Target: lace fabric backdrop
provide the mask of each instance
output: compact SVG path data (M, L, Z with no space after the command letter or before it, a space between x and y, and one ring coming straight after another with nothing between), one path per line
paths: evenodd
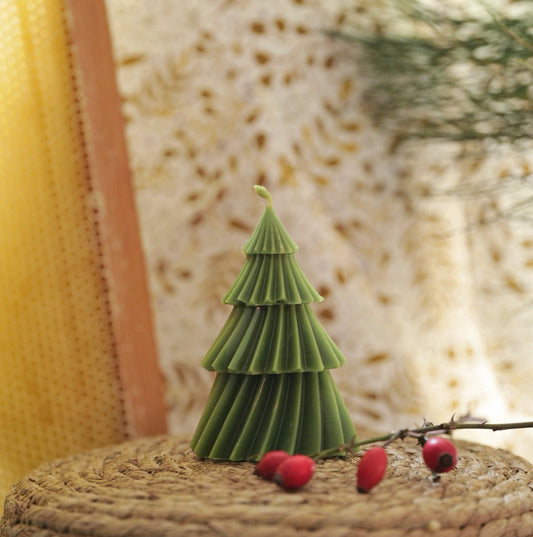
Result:
M393 139L373 123L361 95L364 84L346 44L325 34L343 23L346 12L358 6L358 17L373 25L373 2L338 0L180 0L107 0L151 291L161 361L167 383L171 432L193 431L213 379L199 364L232 309L220 302L245 261L241 250L264 209L251 187L263 183L272 192L277 213L300 248L296 258L310 281L326 300L312 307L347 359L345 367L333 373L356 427L387 431L420 423L424 417L436 422L467 412L495 421L531 419L533 408L533 329L533 224L506 211L531 197L526 181L493 188L502 175L527 173L533 164L533 152L504 150L459 160L456 146L425 143L393 150ZM470 439L503 446L533 460L530 431L504 433L469 433Z

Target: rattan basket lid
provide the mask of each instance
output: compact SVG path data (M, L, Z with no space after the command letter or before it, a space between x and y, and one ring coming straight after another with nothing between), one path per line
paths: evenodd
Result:
M171 436L129 442L118 446L104 448L42 466L13 487L5 503L5 514L1 528L3 536L86 536L117 537L129 536L156 537L184 536L369 537L435 537L480 536L484 537L533 536L533 480L532 465L507 452L476 444L457 441L460 459L456 469L433 483L421 461L420 449L414 441L395 442L388 447L389 466L385 480L368 494L358 494L355 489L356 457L318 462L313 479L301 491L289 493L255 476L252 463L222 463L198 460L188 447L189 438Z

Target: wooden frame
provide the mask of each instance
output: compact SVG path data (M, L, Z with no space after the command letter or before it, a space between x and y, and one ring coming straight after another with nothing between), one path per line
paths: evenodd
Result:
M167 431L164 382L159 367L147 281L124 131L124 126L105 5L104 0L64 0L71 41L71 50L78 87L90 177L98 209L98 222L105 265L104 269L110 296L113 330L124 397L125 412L129 436L149 435L163 433Z

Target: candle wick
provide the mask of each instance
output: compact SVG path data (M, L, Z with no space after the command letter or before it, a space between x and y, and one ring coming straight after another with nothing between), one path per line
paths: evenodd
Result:
M271 208L273 206L272 197L268 190L263 186L261 185L254 185L254 189L258 195L268 200L268 204Z

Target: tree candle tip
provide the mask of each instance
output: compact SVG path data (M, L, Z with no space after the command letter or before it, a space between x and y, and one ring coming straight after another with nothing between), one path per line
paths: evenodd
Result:
M254 189L258 195L268 200L269 206L272 206L272 197L268 190L263 186L259 185L254 185Z

